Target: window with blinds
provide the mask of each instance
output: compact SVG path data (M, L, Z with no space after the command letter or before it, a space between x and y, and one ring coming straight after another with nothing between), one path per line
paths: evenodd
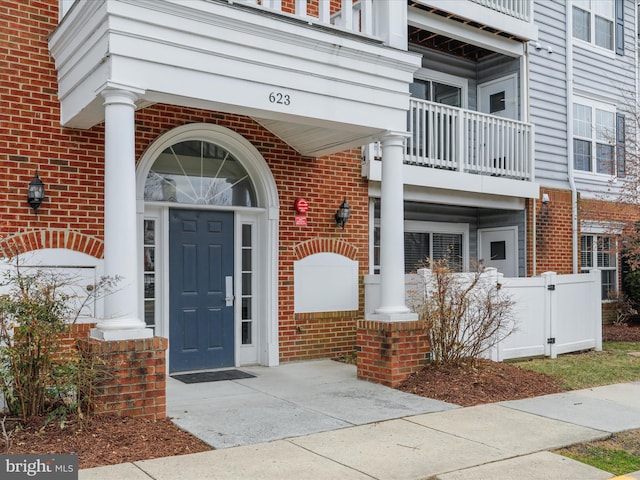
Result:
M595 235L582 235L580 240L581 244L580 254L581 264L581 270L584 274L595 268L601 271L602 281L602 299L605 300L609 298L609 294L617 291L617 259L615 239L609 236Z
M425 266L427 259L437 260L447 260L449 266L452 270L460 272L463 268L463 235L454 233L422 232L405 232L404 238L405 254L405 273L415 272L419 268Z

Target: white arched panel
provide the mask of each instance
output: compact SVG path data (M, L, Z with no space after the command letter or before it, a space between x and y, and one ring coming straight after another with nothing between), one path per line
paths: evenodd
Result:
M299 313L358 310L358 262L338 254L325 252L314 254L294 262L294 312Z

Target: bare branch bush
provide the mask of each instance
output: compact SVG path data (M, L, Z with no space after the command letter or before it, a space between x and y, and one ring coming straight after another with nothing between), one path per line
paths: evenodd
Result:
M446 260L429 261L430 269L425 277L425 286L422 298L414 296L413 308L427 324L430 334L432 361L439 364L453 364L468 360L475 361L484 353L514 331L514 302L497 284L484 275L485 269L481 264L472 272L461 274L452 270Z

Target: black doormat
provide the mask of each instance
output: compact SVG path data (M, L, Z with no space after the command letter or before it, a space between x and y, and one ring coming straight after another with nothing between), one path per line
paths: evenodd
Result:
M249 378L253 378L256 376L239 370L232 369L230 370L199 372L185 374L171 375L171 377L184 383L190 384L197 383L210 382L226 380L233 380Z

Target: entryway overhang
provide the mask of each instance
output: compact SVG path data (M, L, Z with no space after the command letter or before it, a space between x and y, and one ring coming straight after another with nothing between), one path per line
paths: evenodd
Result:
M282 139L303 155L316 157L364 144L383 131L405 131L409 99L408 87L420 65L420 55L385 46L382 39L312 24L297 17L271 14L247 5L215 0L193 0L187 3L168 0L96 0L89 2L76 2L50 37L50 47L58 73L62 125L68 127L86 129L104 121L104 101L100 92L108 87L129 90L137 95L136 105L139 109L157 102L250 116Z

